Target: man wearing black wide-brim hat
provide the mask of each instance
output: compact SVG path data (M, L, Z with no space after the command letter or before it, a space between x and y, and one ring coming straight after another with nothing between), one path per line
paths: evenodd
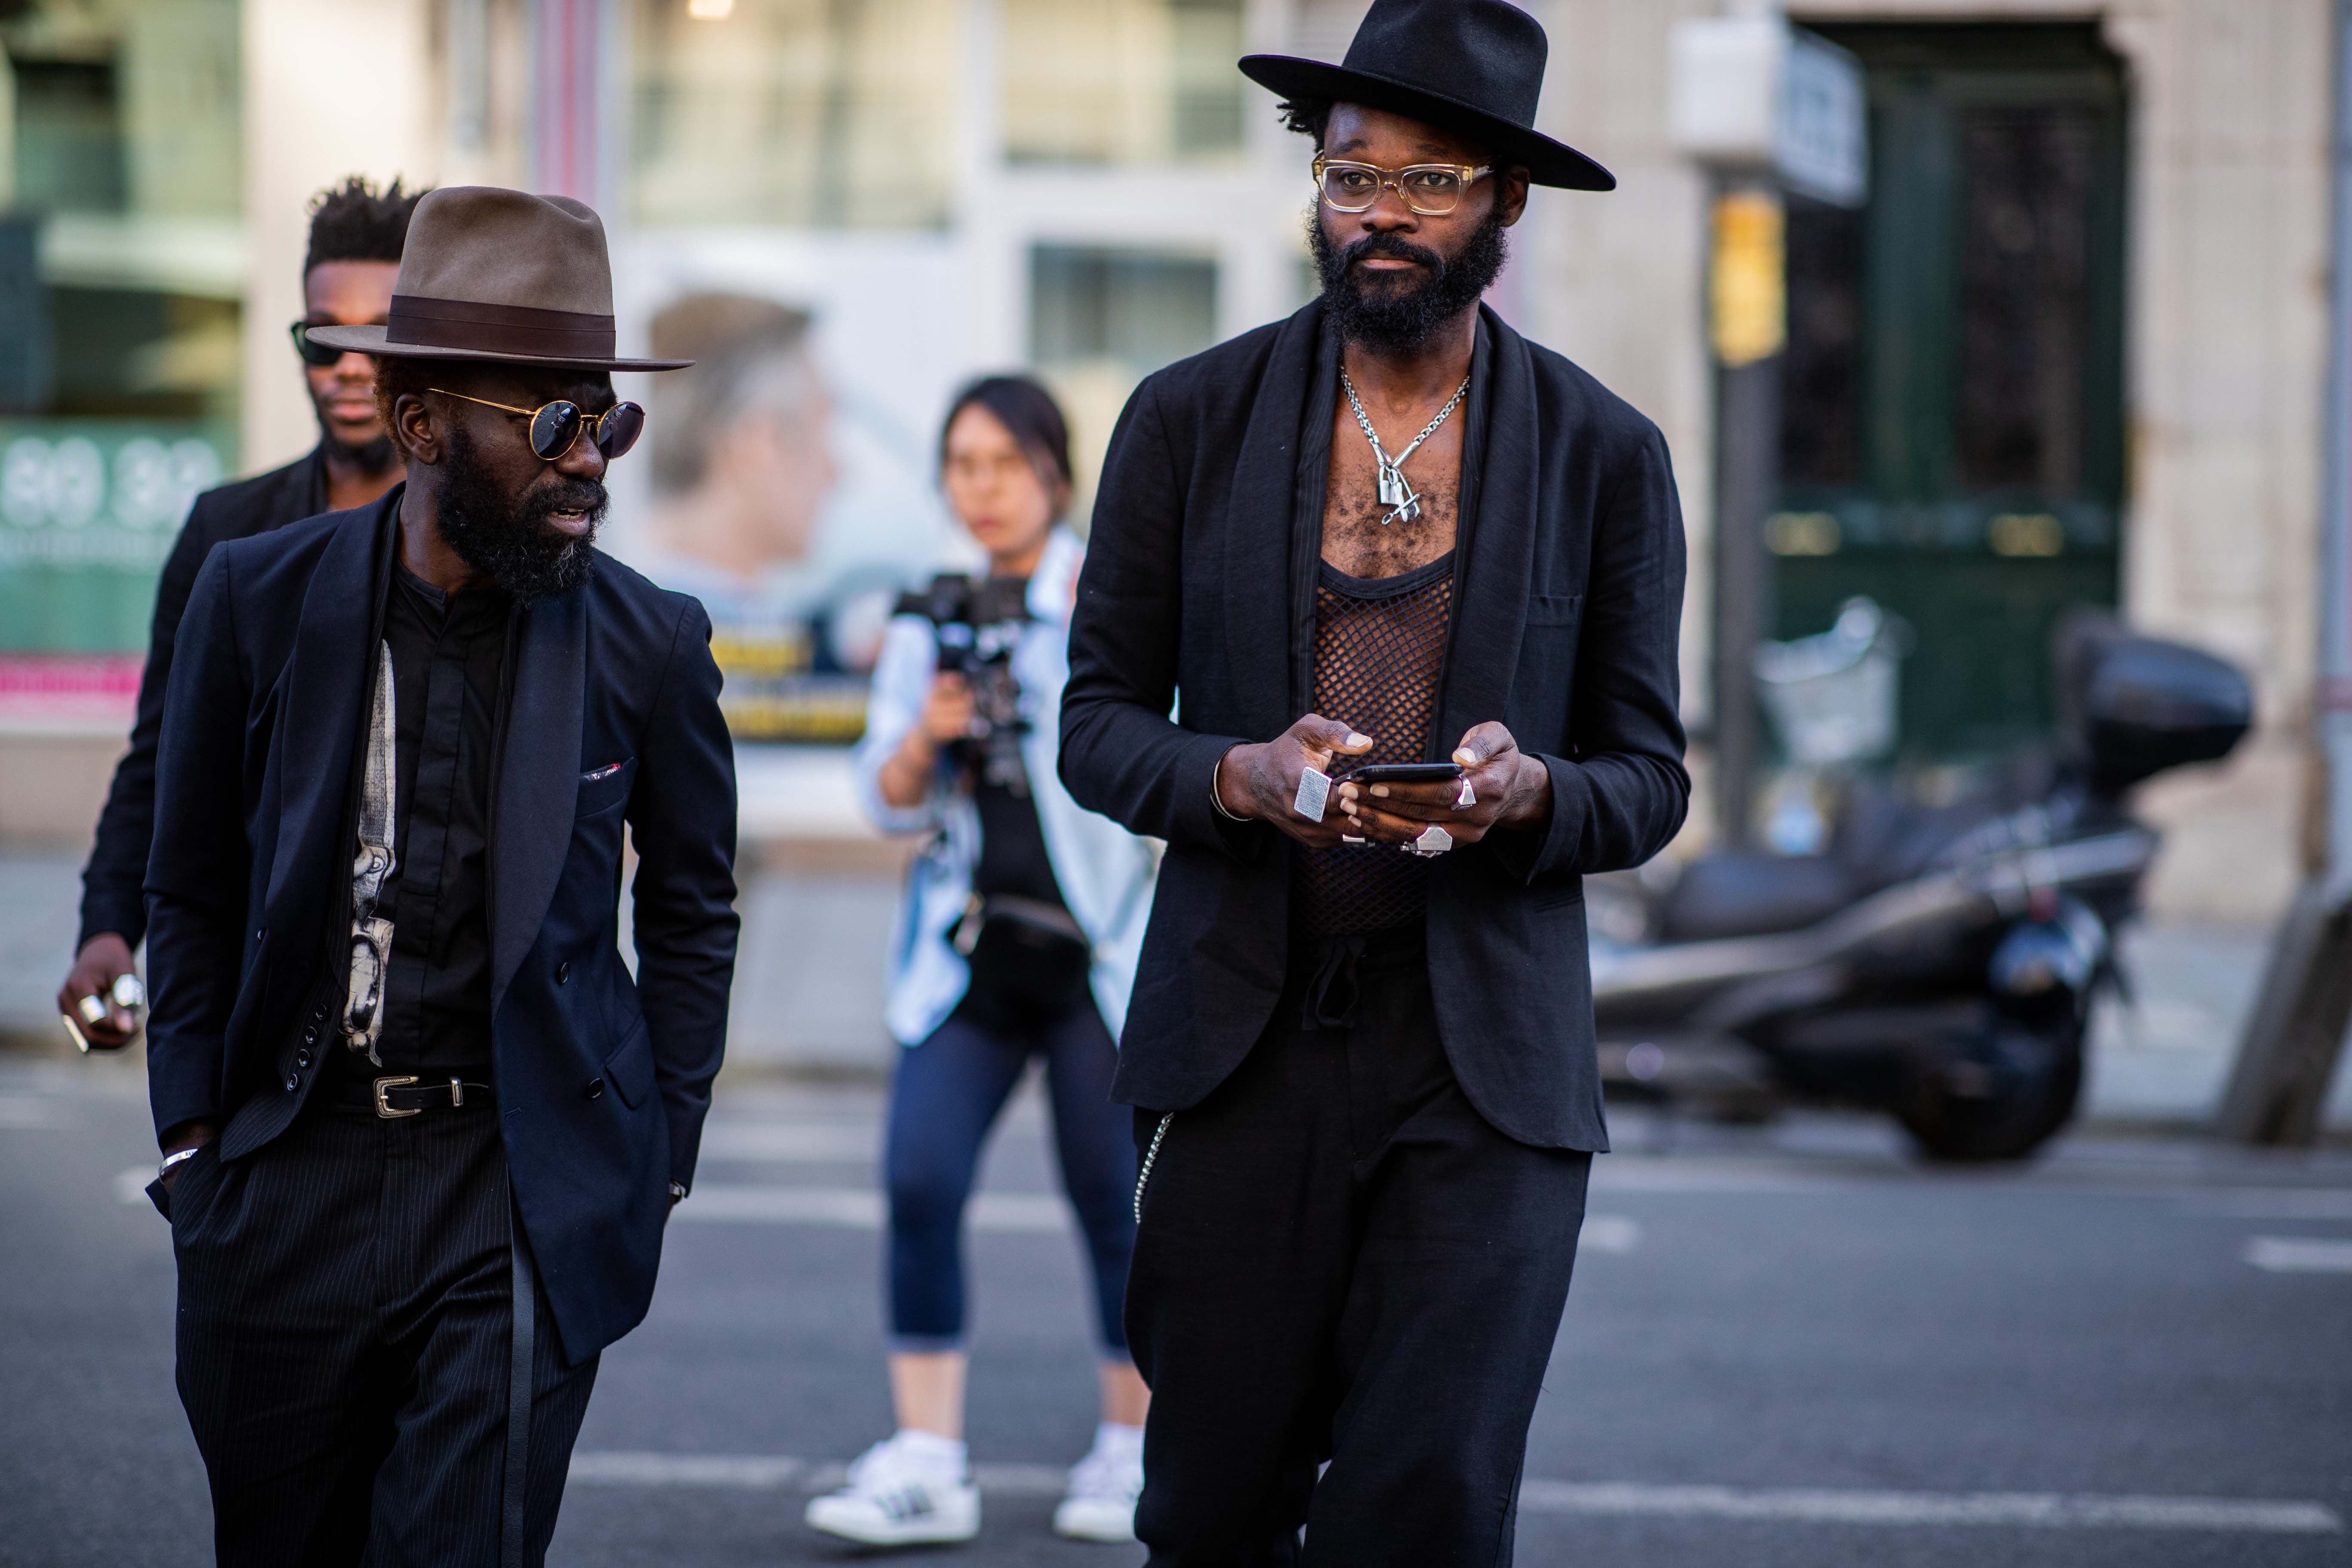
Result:
M702 609L594 552L606 468L633 445L644 413L614 396L609 372L677 367L617 356L603 226L581 203L503 190L457 187L426 195L414 211L386 325L309 329L326 346L377 356L377 399L406 475L382 500L215 548L190 592L163 708L148 898L150 1100L165 1159L152 1194L171 1222L179 1276L178 1384L209 1478L222 1563L520 1564L543 1559L600 1353L647 1310L668 1211L688 1192L722 1043L735 945L733 766ZM625 826L635 842L635 978L621 959L616 921Z
M1375 0L1341 66L1263 55L1241 62L1314 144L1312 240L1324 290L1307 309L1147 379L1128 406L1107 456L1073 632L1060 767L1076 800L1168 845L1113 1092L1137 1108L1139 1232L1128 1300L1129 1338L1152 1394L1137 1529L1157 1567L1310 1563L1341 1568L1509 1562L1526 1435L1569 1287L1592 1152L1605 1149L1580 878L1646 861L1677 832L1688 804L1675 667L1685 545L1669 458L1655 426L1562 357L1529 342L1481 304L1534 185L1608 191L1606 170L1532 128L1547 47L1538 22L1504 0Z

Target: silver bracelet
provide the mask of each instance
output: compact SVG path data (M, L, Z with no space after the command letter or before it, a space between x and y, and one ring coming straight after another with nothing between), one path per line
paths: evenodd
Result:
M1223 804L1221 793L1221 776L1223 761L1233 748L1229 748L1227 753L1222 754L1213 768L1211 789L1212 805L1216 813L1227 820L1238 823L1245 823L1252 820L1235 814Z
M164 1156L158 1165L158 1179L167 1175L176 1165L194 1158L205 1145L198 1146L175 1152Z

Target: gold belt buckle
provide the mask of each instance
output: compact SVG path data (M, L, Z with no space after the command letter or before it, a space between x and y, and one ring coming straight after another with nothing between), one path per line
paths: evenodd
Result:
M420 1114L423 1108L402 1110L390 1107L386 1094L390 1089L415 1084L421 1080L415 1075L382 1077L373 1080L373 1099L376 1114L382 1119L398 1119Z

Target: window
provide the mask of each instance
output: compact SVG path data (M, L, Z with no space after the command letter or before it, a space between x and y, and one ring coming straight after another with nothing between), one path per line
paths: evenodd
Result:
M719 16L696 17L685 0L635 0L634 147L630 174L633 212L641 225L768 224L817 228L920 229L945 226L953 199L960 6L956 0L738 0Z
M1118 165L1166 163L1234 156L1242 147L1243 80L1234 64L1243 51L1242 0L1003 0L1003 116L1007 154L1016 162Z
M234 0L22 0L0 8L0 723L123 719L137 680L156 574L194 493L217 482L235 464L239 397L239 326L243 289L239 7Z
M1154 252L1041 246L1033 250L1031 272L1031 358L1062 399L1070 424L1078 496L1071 515L1085 518L1101 454L1126 399L1145 374L1215 342L1217 268L1212 259Z

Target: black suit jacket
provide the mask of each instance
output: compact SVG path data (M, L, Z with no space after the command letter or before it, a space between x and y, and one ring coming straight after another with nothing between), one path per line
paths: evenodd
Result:
M737 934L732 869L736 814L732 762L703 609L602 555L585 588L522 610L509 664L508 713L492 795L489 880L492 1026L499 1110L516 1197L568 1353L584 1358L640 1321L652 1292L672 1180L690 1186L712 1079L720 1063ZM325 1053L302 1049L301 1028L323 1026L322 984L340 991L348 932L333 930L351 877L350 792L375 667L372 645L403 489L380 502L216 547L200 573L182 622L161 732L154 843L147 871L150 1100L159 1133L193 1118L226 1118L220 1157L244 1158L284 1131L318 1083ZM633 886L636 978L623 964L616 920L625 822L640 859Z
M1553 815L1542 836L1500 833L1433 861L1427 915L1431 977L1445 1052L1466 1095L1498 1130L1531 1144L1595 1151L1607 1147L1595 1052L1580 876L1643 863L1678 831L1687 806L1676 655L1685 547L1668 453L1656 427L1576 367L1482 310L1468 405L1452 630L1430 756L1441 759L1475 723L1498 719L1550 772ZM1062 714L1061 774L1076 801L1168 843L1113 1090L1123 1102L1177 1110L1199 1102L1239 1064L1265 1026L1286 975L1291 842L1268 825L1229 823L1210 804L1213 768L1233 744L1273 739L1303 712L1311 684L1315 583L1338 361L1318 304L1148 378L1125 409L1106 459L1077 603Z
M113 931L136 948L146 929L143 887L153 819L155 757L176 632L198 572L215 543L281 528L326 509L327 481L323 448L315 448L308 456L280 468L205 492L197 498L161 574L130 747L115 772L83 878L85 886L76 951L99 933Z

